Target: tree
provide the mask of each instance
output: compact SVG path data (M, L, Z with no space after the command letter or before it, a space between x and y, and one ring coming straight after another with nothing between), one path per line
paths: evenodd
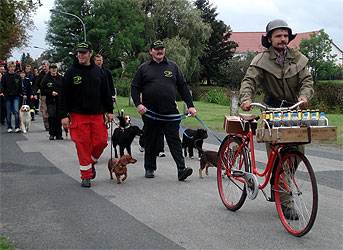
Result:
M28 31L33 29L34 25L32 18L32 16L36 11L39 4L39 1L36 2L23 0L0 0L0 11L1 15L0 22L0 59L6 59L10 57L13 49L16 48L26 47L30 37Z
M228 40L231 34L230 31L232 30L224 22L220 20L216 20L218 13L216 13L216 8L212 7L208 0L196 0L194 4L201 12L201 16L205 23L209 24L212 28L212 32L210 38L206 42L205 50L205 54L200 60L202 67L202 71L201 76L207 79L207 84L210 85L212 80L217 81L223 76L220 73L220 65L226 62L227 60L232 58L235 49L238 45L234 42Z
M212 30L209 25L204 23L200 15L200 11L193 7L189 0L135 0L139 3L144 14L144 24L146 47L147 48L153 40L160 39L166 41L168 44L166 51L166 56L171 59L173 59L180 65L187 80L191 82L195 82L198 81L201 69L199 58L203 56L205 47L205 43L208 39Z
M33 58L30 55L29 53L23 53L21 57L21 60L20 60L22 67L26 67L24 66L29 65L33 66L31 65L35 63L34 62Z
M335 65L334 60L337 55L331 55L330 53L332 49L331 44L332 43L327 34L321 29L317 36L314 32L310 35L310 39L305 39L303 38L300 44L300 51L309 59L308 66L309 64L312 76L315 80L324 78L334 73L335 69Z
M70 0L59 0L55 2L55 9L76 15L81 18L85 24L87 31L87 40L93 44L94 54L100 53L103 57L105 66L117 74L118 77L125 76L133 76L132 68L136 68L140 62L137 60L138 54L142 49L144 42L141 33L143 33L143 26L141 18L140 10L134 1L118 0L80 1ZM51 19L48 24L48 34L46 39L52 48L51 53L55 61L62 62L65 68L71 65L74 57L74 51L77 44L83 41L83 27L78 19L62 14L51 15Z

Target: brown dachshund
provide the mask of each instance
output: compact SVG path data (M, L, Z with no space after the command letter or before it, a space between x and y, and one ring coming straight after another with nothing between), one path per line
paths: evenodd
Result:
M109 159L108 163L108 167L110 174L110 179L113 180L113 176L112 173L114 173L116 177L117 180L117 184L121 184L120 176L124 174L124 178L121 180L124 181L127 177L127 169L126 165L130 163L134 164L135 162L136 164L137 160L133 158L129 155L125 154L118 160L117 158L113 158Z

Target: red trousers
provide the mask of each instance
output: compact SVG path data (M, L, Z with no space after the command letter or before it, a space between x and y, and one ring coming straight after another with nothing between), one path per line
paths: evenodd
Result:
M103 114L98 114L94 115L84 114L72 113L70 119L71 119L70 130L70 135L76 146L80 167L81 179L87 178L91 179L93 177L92 170L92 164L95 164L100 157L103 151L107 145L108 135L106 126L104 122Z

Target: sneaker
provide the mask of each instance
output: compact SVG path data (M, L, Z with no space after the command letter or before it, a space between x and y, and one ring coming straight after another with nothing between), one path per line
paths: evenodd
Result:
M49 138L49 140L54 140L54 136L50 135Z
M13 133L13 129L12 128L8 128L7 132L9 133Z
M154 170L148 169L146 169L145 174L145 178L154 178Z
M165 157L166 156L164 152L159 152L158 158L159 157Z
M87 188L91 187L91 179L85 178L86 179L82 179L81 186L83 187L87 187Z
M63 137L61 136L56 136L56 140L63 140Z
M20 133L21 132L20 128L16 128L15 131L15 133Z
M92 172L93 176L92 178L93 180L96 176L96 172L94 164L92 164Z
M184 181L187 177L191 175L193 171L192 168L187 167L181 170L178 170L178 180L180 181Z
M293 207L286 207L288 208L282 208L283 212L283 213L286 219L291 220L299 220L299 214L298 214L296 209Z

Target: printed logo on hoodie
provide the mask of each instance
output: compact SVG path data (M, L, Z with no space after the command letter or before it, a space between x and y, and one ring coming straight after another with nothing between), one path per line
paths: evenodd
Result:
M73 84L77 85L81 83L82 79L82 77L80 76L74 76L73 79Z

